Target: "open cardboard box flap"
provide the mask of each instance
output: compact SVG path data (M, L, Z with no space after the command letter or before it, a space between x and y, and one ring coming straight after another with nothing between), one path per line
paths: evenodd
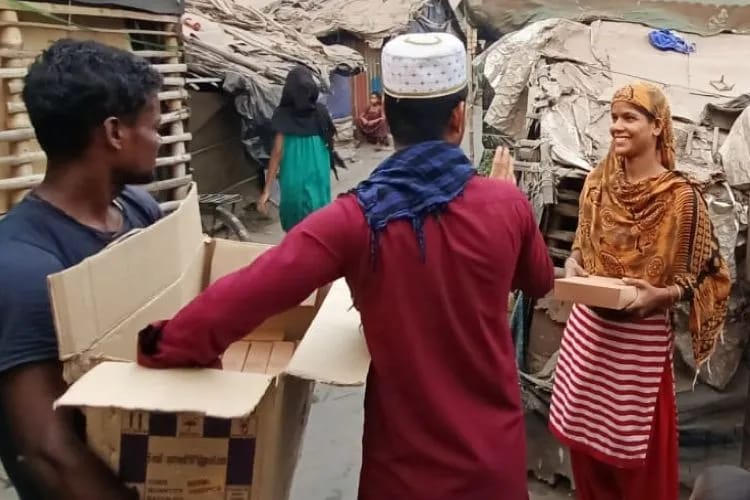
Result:
M271 375L204 369L188 369L154 370L140 367L134 363L104 362L97 365L82 377L56 402L56 406L85 407L101 407L131 410L196 413L219 418L236 418L250 415L260 402L274 379ZM369 368L370 357L359 327L359 315L352 306L348 287L343 279L333 284L319 312L283 373L309 380L336 385L364 385Z
M181 405L212 416L225 409L215 405L215 394L242 396L233 412L252 411L267 390L271 379L266 376L223 374L208 370L178 371L145 370L134 365L138 332L149 323L171 317L212 282L250 263L271 246L206 238L202 232L196 189L194 185L188 196L176 211L158 223L133 235L76 266L48 278L62 361L66 361L66 375L70 382L93 368L92 372L80 379L60 401L61 405L101 406L164 410ZM318 311L319 295L314 294L290 312L275 318L274 327L290 332L290 341L302 340L282 374L291 374L305 379L343 385L356 385L365 383L370 359L360 328L359 313L353 309L348 284L341 280L334 283ZM125 362L117 364L105 363L100 369L97 364L107 361Z
M211 417L231 419L249 416L253 412L274 379L270 375L224 371L211 369L189 369L153 370L141 367L133 363L102 362L82 377L55 403L55 407L114 408L128 410L155 411L174 413L182 412L199 414Z
M57 334L61 361L65 361L88 352L100 350L104 359L134 359L134 348L128 349L111 337L132 328L127 324L133 320L142 320L141 324L131 326L138 329L153 321L170 317L199 292L202 286L206 245L199 212L197 190L193 184L187 197L177 210L151 226L68 269L48 277L48 282ZM102 346L114 342L118 345Z
M361 385L365 383L370 363L370 356L360 328L360 315L353 307L350 292L345 280L341 279L333 284L312 324L298 347L287 368L286 373L302 378L335 385Z

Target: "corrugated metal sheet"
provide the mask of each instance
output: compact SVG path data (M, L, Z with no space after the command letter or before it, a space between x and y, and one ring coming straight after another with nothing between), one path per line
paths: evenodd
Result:
M705 35L716 34L725 31L731 31L739 33L750 33L750 1L746 0L465 0L474 21L488 32L496 36L515 31L533 22L551 18L562 18L579 21L599 19L633 22L659 28L665 28Z

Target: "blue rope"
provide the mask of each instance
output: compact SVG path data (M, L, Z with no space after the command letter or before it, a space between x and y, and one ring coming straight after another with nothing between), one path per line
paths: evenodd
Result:
M689 43L674 32L669 30L656 30L649 33L649 38L651 45L660 50L665 51L673 51L684 54L689 54L695 52L696 48L694 44Z

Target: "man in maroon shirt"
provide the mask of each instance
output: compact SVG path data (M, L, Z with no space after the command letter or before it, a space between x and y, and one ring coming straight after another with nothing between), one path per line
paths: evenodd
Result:
M527 199L510 181L479 178L458 145L464 134L466 83L465 47L452 35L426 34L401 36L384 47L383 61L386 115L398 150L353 191L310 216L291 231L279 246L265 253L251 265L215 283L170 321L141 332L139 362L149 367L212 366L225 348L270 317L303 301L313 290L345 276L361 317L372 360L366 392L363 459L359 500L527 500L526 455L523 419L514 349L507 321L508 292L519 288L532 297L541 297L553 287L553 268ZM498 170L507 170L509 159L499 157Z

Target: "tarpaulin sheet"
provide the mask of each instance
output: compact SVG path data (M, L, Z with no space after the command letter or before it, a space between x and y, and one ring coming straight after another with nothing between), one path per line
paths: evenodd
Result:
M280 22L298 27L302 32L321 37L338 32L347 32L367 42L374 47L380 47L385 39L404 32L425 31L451 31L454 26L453 10L448 3L442 0L284 0L269 8L269 12Z
M242 119L242 139L248 155L263 165L267 162L270 151L271 138L270 122L274 109L279 103L283 84L289 71L297 64L303 64L312 70L324 91L329 90L329 75L336 70L346 72L357 71L364 66L364 58L352 49L339 45L325 45L312 36L301 33L292 25L279 23L270 16L244 3L229 3L225 0L188 0L183 26L186 60L191 71L204 76L217 77L223 80L223 89L235 98L235 106Z
M539 166L554 173L557 179L569 176L583 177L606 156L610 143L610 100L616 89L635 80L652 81L664 89L671 103L675 122L677 169L702 188L721 249L734 278L739 276L735 250L744 239L739 236L747 231L747 192L750 188L750 166L747 143L750 136L749 113L738 114L749 101L741 94L750 87L750 35L724 34L710 37L686 36L697 45L696 53L689 55L660 52L648 43L649 28L634 24L600 21L588 25L567 20L554 19L536 23L502 38L480 56L476 64L492 96L484 121L500 134L516 141L537 138L550 147L551 163ZM733 343L729 342L716 352L716 371L701 373L702 380L721 389L733 377L745 338ZM734 334L731 320L727 325L727 340ZM538 211L542 212L534 192L529 190ZM685 338L684 329L677 328L678 338ZM727 89L716 83L723 77ZM730 311L737 311L735 300L730 306ZM736 122L727 124L733 115Z
M531 23L552 18L563 18L571 20L590 22L597 19L634 22L657 28L664 28L705 35L728 31L750 33L750 4L745 0L550 0L466 0L471 17L480 26L486 30L501 35L516 31Z

